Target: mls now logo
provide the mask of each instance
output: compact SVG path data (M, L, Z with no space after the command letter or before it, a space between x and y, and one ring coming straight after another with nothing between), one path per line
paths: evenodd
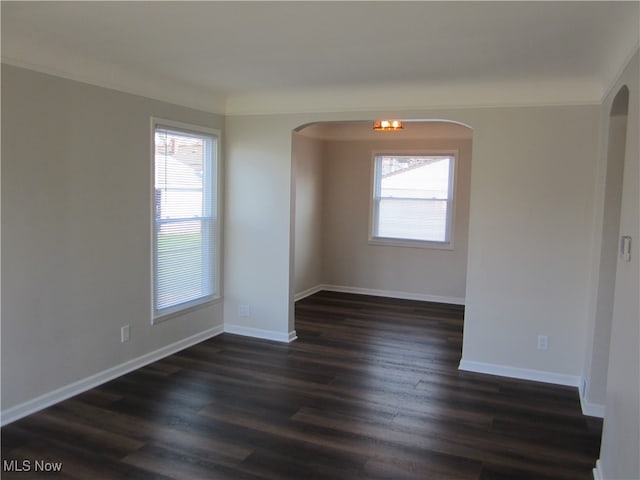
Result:
M3 460L2 466L3 471L8 472L60 472L62 468L62 462L50 462L39 460L31 461L33 460Z

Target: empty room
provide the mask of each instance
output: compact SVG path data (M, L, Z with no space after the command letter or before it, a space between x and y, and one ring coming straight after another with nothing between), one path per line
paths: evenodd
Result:
M431 479L435 480L574 479L640 480L640 148L640 1L509 2L335 1L1 2L1 478L136 479Z

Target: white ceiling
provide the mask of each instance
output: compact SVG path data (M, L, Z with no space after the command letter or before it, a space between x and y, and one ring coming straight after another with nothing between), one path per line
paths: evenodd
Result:
M2 1L2 58L3 62L214 111L237 113L265 110L317 110L404 107L598 102L639 44L639 1L623 2L420 2L379 1L373 2L12 2Z

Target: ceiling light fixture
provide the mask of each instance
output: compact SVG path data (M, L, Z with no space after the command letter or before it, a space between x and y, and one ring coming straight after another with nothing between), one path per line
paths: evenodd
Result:
M403 122L399 120L378 120L373 122L373 129L376 131L394 131L403 129Z

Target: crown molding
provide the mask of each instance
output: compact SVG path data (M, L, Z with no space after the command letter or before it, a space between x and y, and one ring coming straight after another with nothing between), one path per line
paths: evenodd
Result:
M385 111L408 111L434 109L568 105L600 104L602 96L602 85L594 79L581 79L543 80L530 79L525 81L473 83L423 84L400 84L377 87L369 86L351 86L328 89L313 88L282 91L268 91L228 95L224 114L231 115L245 115Z
M392 111L408 112L429 109L554 106L601 104L603 97L602 84L594 78L532 79L513 81L489 81L482 83L413 84L409 83L379 86L364 85L342 86L334 88L303 88L284 91L270 90L223 95L206 89L194 87L104 65L95 61L67 58L60 60L62 55L51 55L40 52L36 58L31 56L29 62L5 55L1 57L2 63L51 75L222 115L249 115ZM56 59L56 66L50 65L43 57Z
M94 62L89 68L83 68L82 73L78 73L77 69L68 69L49 65L45 62L24 61L4 55L0 59L2 64L18 67L58 77L156 100L211 113L224 115L225 111L225 97L205 89L187 86L182 84L136 74L115 68L101 65Z

